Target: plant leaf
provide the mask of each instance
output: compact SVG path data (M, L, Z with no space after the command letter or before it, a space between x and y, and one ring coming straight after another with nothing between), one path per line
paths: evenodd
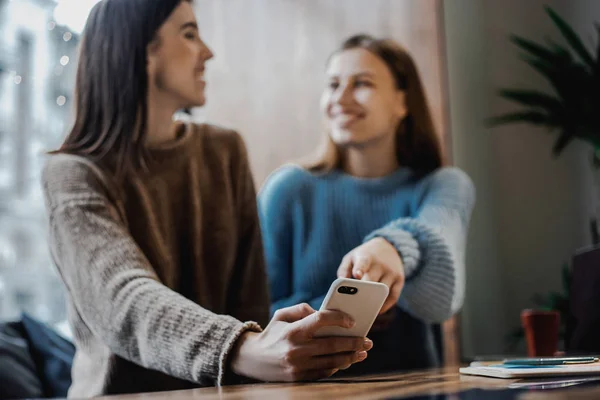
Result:
M589 94L591 89L590 86L592 83L589 74L582 65L571 62L565 64L558 60L554 63L541 62L537 60L529 60L529 65L540 73L553 87L563 102L570 105L569 111L579 111L582 107L582 102L586 100L585 94Z
M547 61L552 62L556 61L560 56L552 51L537 43L532 41L515 35L511 35L510 39L513 43L519 47L531 56Z
M595 63L592 56L583 44L580 38L570 25L551 8L547 6L545 8L550 17L558 28L565 39L575 52L581 59L584 62L591 68L593 68Z
M555 156L559 156L560 154L566 147L575 137L569 130L563 130L559 135L559 136L553 147L552 151L554 155Z
M545 109L546 112L551 113L561 113L563 106L560 100L555 97L546 94L538 91L524 90L518 90L504 89L499 91L500 96L519 103L523 105Z
M522 122L536 124L534 125L556 126L556 122L547 114L542 112L536 111L524 111L520 112L514 112L491 118L486 121L489 126L495 126L503 124L512 123L518 123Z
M588 50L578 35L564 19L547 6L546 10L553 23L561 33L561 39L558 43L548 38L541 44L513 34L509 39L519 50L519 56L544 79L551 85L552 90L547 93L543 91L504 89L499 92L500 96L523 107L513 112L486 119L486 125L491 126L513 123L527 123L544 127L551 131L556 129L559 134L553 146L554 155L561 154L573 139L584 140L600 150L600 23L595 23L596 38L597 42L592 50ZM564 307L564 299L554 298L550 296L540 296L537 300L559 307ZM597 156L598 165L600 165L600 156Z
M573 61L573 57L570 51L564 47L560 45L550 38L546 38L546 42L547 41L551 51L555 54L557 58L561 58L562 62L568 63L570 63Z
M565 67L559 67L557 62L546 62L539 60L529 59L528 64L534 69L553 86L557 93L562 97L564 92L563 88L565 85L565 79L561 77L564 73Z

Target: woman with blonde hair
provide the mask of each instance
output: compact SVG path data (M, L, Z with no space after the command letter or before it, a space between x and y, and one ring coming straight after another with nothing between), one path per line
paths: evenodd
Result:
M465 240L475 196L473 184L466 174L457 168L444 167L442 154L418 72L410 55L394 41L359 35L347 39L328 61L328 84L323 93L321 105L328 131L326 145L310 163L284 166L270 176L259 195L259 210L266 255L271 297L271 312L305 301L315 309L319 308L332 281L339 277L344 277L385 283L391 290L370 335L375 345L365 362L351 367L347 373L378 372L439 365L431 325L445 321L459 310L463 302L465 281L464 262Z

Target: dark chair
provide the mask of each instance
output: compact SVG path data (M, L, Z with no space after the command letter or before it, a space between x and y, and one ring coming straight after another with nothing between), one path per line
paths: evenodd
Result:
M71 383L71 368L75 350L72 343L56 333L53 329L27 315L23 315L20 321L0 323L0 398L45 398L66 397L68 389Z
M565 350L570 354L600 354L600 246L581 250L574 255L572 265L572 280L570 294L570 315L567 316L565 338Z

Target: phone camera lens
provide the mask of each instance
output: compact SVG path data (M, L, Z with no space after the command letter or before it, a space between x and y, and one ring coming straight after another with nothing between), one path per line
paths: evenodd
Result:
M337 291L340 293L344 294L348 294L352 295L357 293L358 289L354 287L352 287L340 286Z

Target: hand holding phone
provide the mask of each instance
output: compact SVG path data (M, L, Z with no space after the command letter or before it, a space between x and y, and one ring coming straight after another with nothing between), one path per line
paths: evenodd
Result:
M345 369L355 363L363 361L367 358L367 351L372 348L372 342L366 338L338 337L315 338L314 333L321 328L334 326L343 327L352 327L354 322L350 316L338 311L329 311L317 312L306 303L278 310L262 332L245 331L238 339L231 353L230 367L233 373L255 379L269 381L292 381L313 380L328 377L340 369Z
M354 327L350 328L344 328L336 326L331 326L320 329L314 335L318 337L335 336L366 337L388 296L389 290L388 286L382 283L343 278L338 278L331 285L327 295L321 306L320 310L330 310L341 311L349 315L354 319L355 323Z
M388 296L379 312L382 314L393 308L397 302L404 287L405 279L404 264L395 247L385 239L378 237L366 242L355 248L344 257L338 269L337 274L338 278L352 278L364 281L385 283L389 289Z

